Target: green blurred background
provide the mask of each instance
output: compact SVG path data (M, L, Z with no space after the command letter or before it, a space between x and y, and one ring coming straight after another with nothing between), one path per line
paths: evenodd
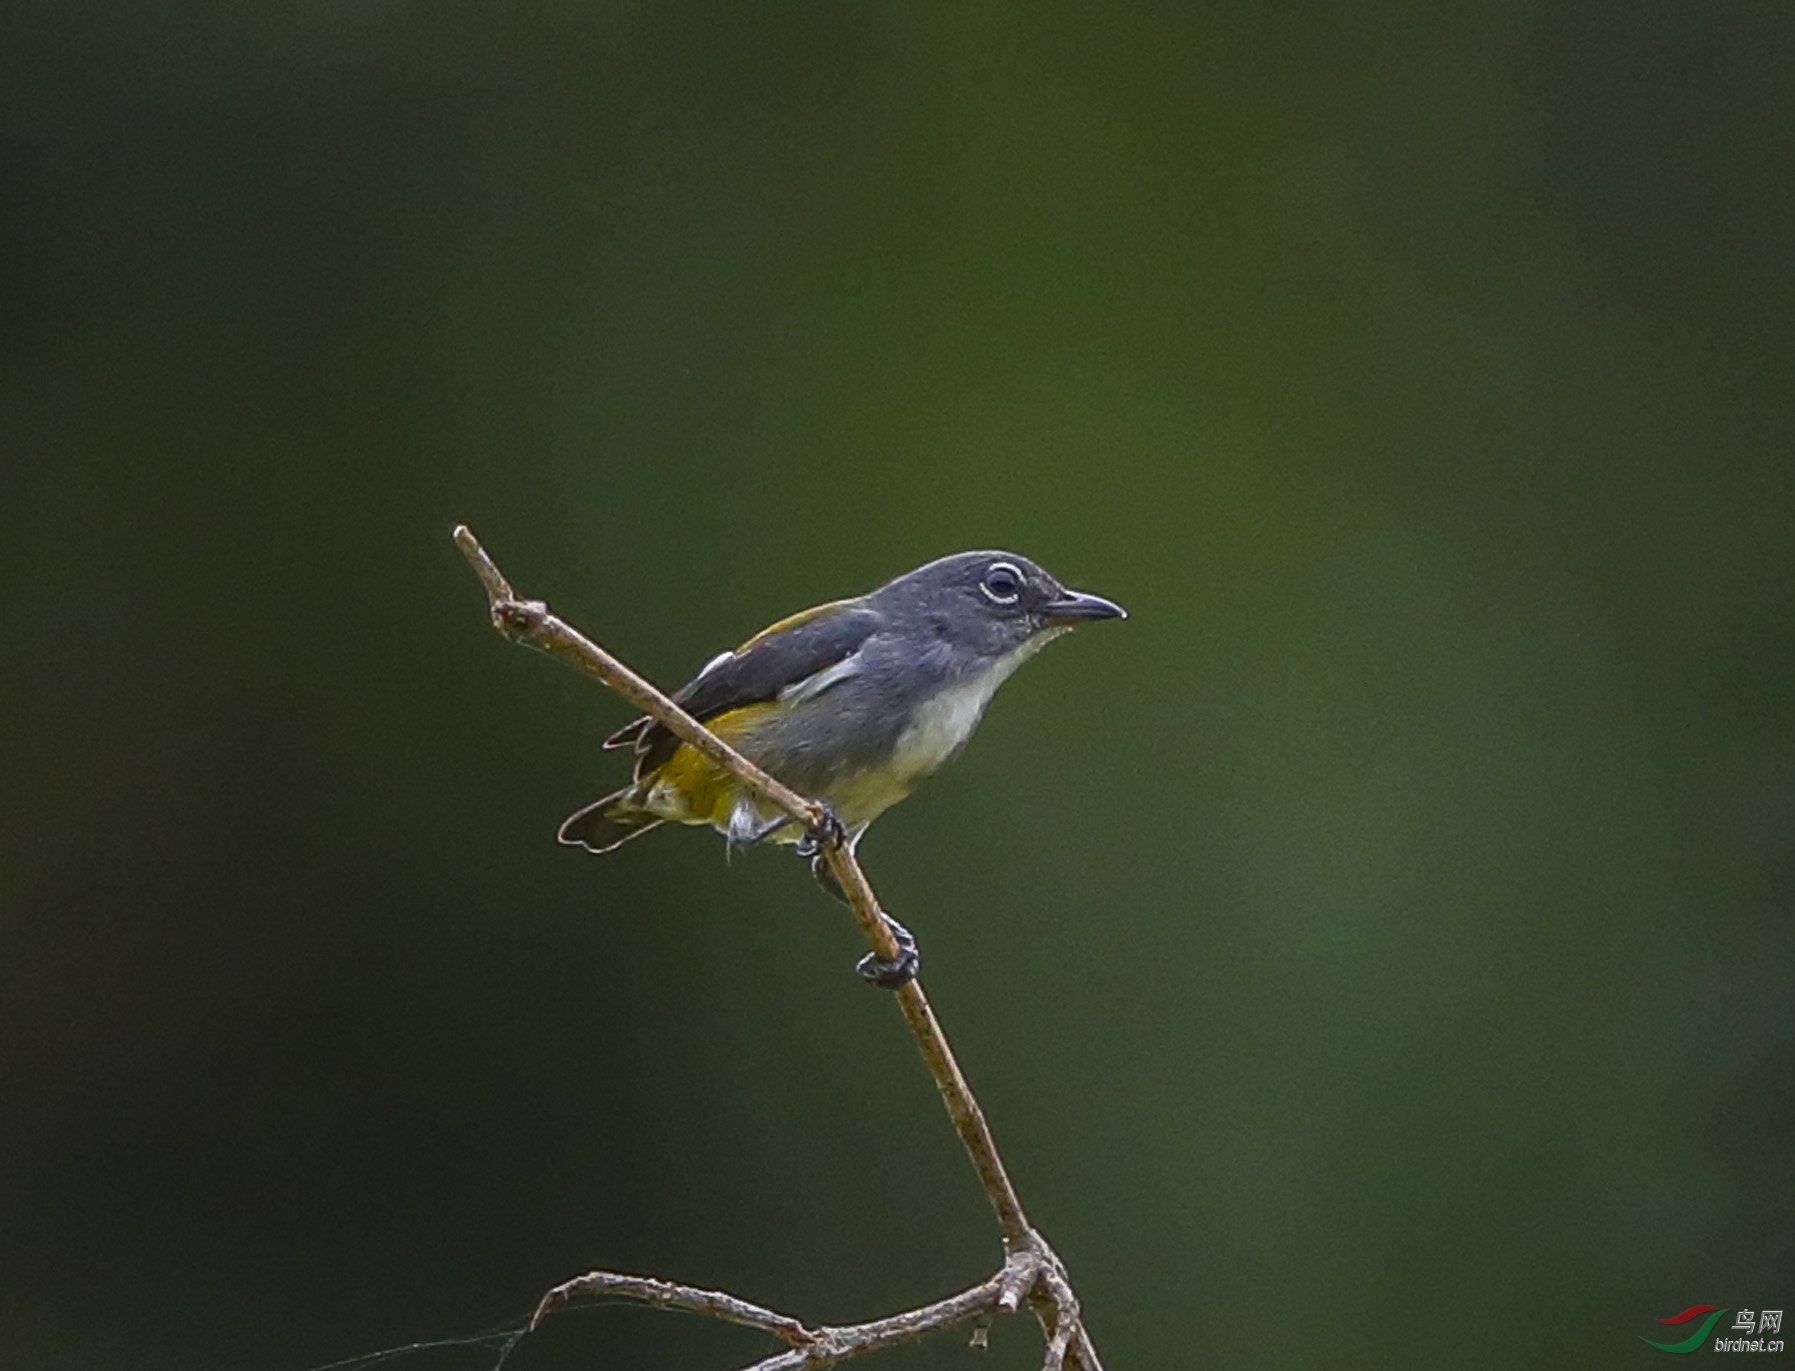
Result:
M999 1259L992 1223L894 1007L848 974L857 935L792 858L666 832L601 862L552 843L560 817L620 779L596 745L629 711L575 673L500 643L447 532L467 520L515 580L668 685L771 619L966 546L1011 546L1134 613L1057 645L1004 689L967 756L879 824L861 851L886 901L920 933L934 995L1036 1217L1069 1260L1112 1368L1652 1366L1652 1320L1691 1305L1795 1306L1795 828L1794 16L1785 3L844 6L365 0L132 6L23 0L0 19L0 393L6 670L0 676L0 1363L9 1368L296 1370L384 1347L516 1323L547 1285L598 1264L717 1284L817 1319L867 1318L980 1279ZM605 1308L555 1319L510 1369L731 1367L766 1346L747 1332ZM883 1358L891 1368L1038 1365L1038 1338L1018 1322L977 1362L957 1335ZM491 1366L468 1348L387 1362L408 1371Z

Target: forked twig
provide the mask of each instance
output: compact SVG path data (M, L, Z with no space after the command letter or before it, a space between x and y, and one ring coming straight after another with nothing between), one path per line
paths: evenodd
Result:
M555 1309L589 1299L600 1300L620 1298L761 1329L786 1341L788 1349L755 1362L744 1371L792 1371L796 1368L825 1366L856 1355L920 1337L975 1318L996 1309L1005 1289L1035 1281L1042 1259L1032 1252L1010 1256L1004 1267L987 1280L947 1298L880 1319L849 1325L824 1325L813 1328L796 1319L721 1292L613 1272L593 1272L564 1283L544 1295L529 1325L532 1330Z
M1014 1312L1026 1297L1048 1340L1045 1367L1102 1371L1061 1261L1029 1221L998 1153L988 1125L918 981L911 980L895 995L998 1221L1006 1254L1005 1264L990 1280L945 1300L870 1323L815 1329L727 1294L617 1273L597 1272L570 1281L545 1296L531 1325L578 1293L601 1293L749 1324L787 1340L790 1349L754 1365L754 1371L825 1365L991 1311ZM520 599L469 529L458 525L452 537L486 589L493 625L509 640L544 651L604 683L755 792L814 832L824 832L826 812L820 804L790 789L729 746L647 680L549 611L544 602ZM901 953L861 866L846 845L827 840L821 850L870 947L881 959L894 960Z

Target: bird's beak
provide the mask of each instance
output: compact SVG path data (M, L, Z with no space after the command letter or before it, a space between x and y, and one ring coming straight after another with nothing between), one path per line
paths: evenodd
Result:
M1067 590L1057 599L1046 604L1041 612L1046 624L1056 627L1067 627L1086 621L1127 617L1126 611L1119 605L1103 597L1078 591Z

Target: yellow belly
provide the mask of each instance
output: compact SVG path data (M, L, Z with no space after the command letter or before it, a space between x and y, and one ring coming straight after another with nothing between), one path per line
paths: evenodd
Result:
M690 747L682 746L647 784L643 806L658 817L687 825L707 825L739 841L761 833L764 840L785 844L797 843L804 835L803 827L792 821L765 835L763 828L781 812L777 807L756 798L732 775ZM893 768L844 776L814 798L828 802L850 832L860 829L909 793L911 785Z

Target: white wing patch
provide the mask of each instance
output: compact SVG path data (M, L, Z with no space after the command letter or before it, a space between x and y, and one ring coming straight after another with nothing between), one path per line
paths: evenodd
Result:
M733 651L725 651L718 654L705 664L698 673L699 679L734 658L735 654Z
M781 703L800 703L814 698L835 685L859 673L863 666L860 655L856 652L828 667L781 689L777 697Z

